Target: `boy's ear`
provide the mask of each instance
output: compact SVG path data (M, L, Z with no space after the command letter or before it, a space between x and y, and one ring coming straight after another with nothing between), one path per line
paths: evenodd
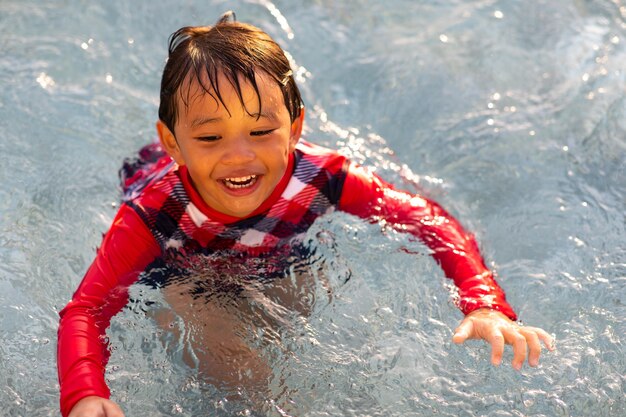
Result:
M305 108L303 107L299 116L291 125L290 140L290 150L292 153L295 149L295 147L299 140L301 136L303 127L305 112Z
M164 149L173 160L179 165L184 165L184 163L178 143L174 135L166 125L161 120L157 120L156 127L157 131L161 144Z

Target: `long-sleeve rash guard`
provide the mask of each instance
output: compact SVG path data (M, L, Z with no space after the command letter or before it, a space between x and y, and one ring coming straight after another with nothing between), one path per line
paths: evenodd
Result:
M227 251L254 257L288 244L307 230L316 218L336 208L374 222L379 221L417 237L428 246L447 277L453 280L459 291L459 307L465 315L479 308L496 309L515 321L516 315L505 299L505 295L482 260L474 238L464 230L460 224L437 204L423 197L397 190L374 174L352 163L334 151L301 141L290 158L286 173L268 199L254 212L243 219L229 216L214 210L205 203L193 186L185 166L178 167L166 157L153 164L150 172L128 189L128 197L117 214L97 253L96 257L70 302L60 313L61 319L58 332L58 368L61 391L61 410L65 417L80 399L92 395L109 398L110 394L104 378L105 366L109 357L105 333L112 317L124 307L128 300L128 289L156 259L191 264L195 257Z

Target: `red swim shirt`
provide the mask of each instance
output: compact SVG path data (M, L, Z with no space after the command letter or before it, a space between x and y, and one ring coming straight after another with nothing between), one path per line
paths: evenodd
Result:
M186 168L176 166L166 155L151 162L125 184L127 196L83 280L68 304L62 311L58 334L58 368L61 391L61 410L65 417L80 399L93 395L107 398L111 395L103 377L109 354L105 337L111 318L125 306L128 300L128 289L148 267L158 259L180 263L183 268L199 256L218 253L239 253L254 257L288 246L304 234L318 217L337 208L373 222L382 222L389 226L417 237L427 245L448 278L452 279L459 291L458 305L465 315L481 307L495 309L515 320L516 315L505 299L505 295L484 263L473 236L465 231L459 223L436 203L423 197L397 190L374 174L352 163L337 152L301 140L290 159L287 171L272 194L256 211L244 218L235 218L213 210L202 199L192 185Z

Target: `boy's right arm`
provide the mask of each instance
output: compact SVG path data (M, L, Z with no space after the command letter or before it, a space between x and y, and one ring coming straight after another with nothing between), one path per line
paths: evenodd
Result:
M60 313L61 318L58 331L57 362L61 396L60 401L63 416L68 416L73 407L83 398L95 396L104 399L108 398L110 394L104 379L105 366L109 355L106 344L105 333L112 317L126 305L128 298L128 288L145 268L151 262L160 254L160 248L145 225L132 208L124 204L115 218L110 230L106 235L94 261L90 267L70 302ZM92 414L79 414L86 417Z

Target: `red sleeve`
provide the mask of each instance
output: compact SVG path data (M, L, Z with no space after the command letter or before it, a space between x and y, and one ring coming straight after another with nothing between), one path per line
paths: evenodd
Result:
M463 229L459 222L436 203L423 197L396 190L377 176L358 166L350 165L339 204L339 209L358 216L376 221L384 221L400 231L409 232L424 242L433 252L433 256L440 265L448 278L452 279L459 290L459 307L465 315L479 308L489 308L500 311L513 320L517 319L514 311L506 301L504 293L495 280L491 271L485 266L474 237Z
M109 356L105 336L105 332L112 317L126 305L128 298L128 288L138 277L148 264L156 258L160 252L160 248L145 225L131 207L123 205L114 220L111 228L105 237L95 259L69 303L60 313L60 322L58 332L57 358L58 374L61 391L60 399L62 415L67 416L75 404L84 397L94 395L109 399L110 393L104 378L105 366Z

